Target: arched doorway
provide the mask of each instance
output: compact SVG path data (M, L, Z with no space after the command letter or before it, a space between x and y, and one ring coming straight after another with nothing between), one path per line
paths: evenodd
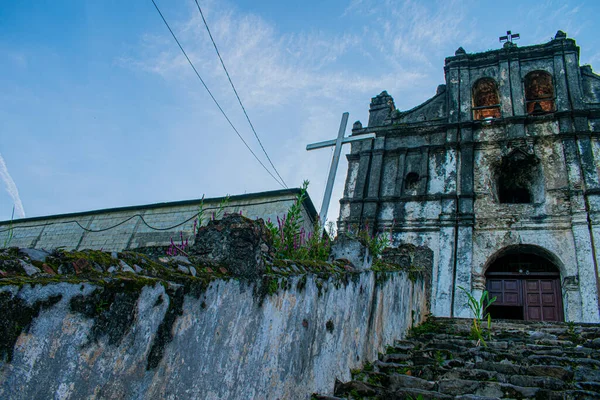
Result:
M540 252L526 247L518 246L518 247L506 250L490 264L486 271L486 287L491 297L497 297L496 301L488 309L492 318L513 319L537 321L564 321L560 280L560 272L556 265L546 256Z

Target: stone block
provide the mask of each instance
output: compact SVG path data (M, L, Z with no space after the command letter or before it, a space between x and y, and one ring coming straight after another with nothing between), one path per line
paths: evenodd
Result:
M369 268L372 264L372 259L367 248L357 239L345 234L336 237L338 238L332 244L330 256L330 261L341 260L348 261L356 270L364 270Z
M546 376L529 376L515 375L510 378L510 383L516 386L529 387L538 387L546 389L555 390L561 390L565 389L566 384L562 380Z
M412 388L424 390L434 390L436 383L425 380L407 375L398 374L390 375L389 389L394 390L398 390L404 388Z
M190 256L201 264L219 267L234 275L249 278L257 278L266 272L265 259L271 257L272 238L262 219L252 220L237 214L230 214L219 220L209 221L208 225L201 227L196 236L194 245L190 248Z
M22 260L19 260L21 265L21 266L27 275L30 276L40 273L41 271L40 269Z
M27 248L22 248L18 251L28 256L31 260L36 261L45 262L46 258L49 254L49 253L43 250Z
M182 273L185 274L190 274L190 272L189 268L181 264L177 266L177 270Z
M557 366L541 365L532 365L526 369L527 374L537 376L546 376L556 378L560 380L567 381L572 380L574 373L566 367Z

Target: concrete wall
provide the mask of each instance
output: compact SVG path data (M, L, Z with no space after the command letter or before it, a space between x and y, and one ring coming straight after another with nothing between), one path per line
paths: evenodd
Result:
M192 243L194 239L193 230L194 220L201 203L199 199L188 201L156 204L110 209L88 212L15 220L12 225L13 238L7 245L25 248L53 249L61 246L67 250L78 249L101 249L109 251L117 251L148 246L165 246L170 244L171 237L178 244L181 234ZM285 214L296 199L298 189L276 191L236 196L231 196L225 213L241 213L250 219L261 218L274 221ZM304 211L303 215L307 232L312 232L316 211L308 198L304 204ZM217 213L220 199L204 199L204 219L209 219L213 213ZM0 222L0 246L3 245L9 233L9 221Z
M146 286L130 301L117 297L109 310L120 309L126 319L109 322L119 335L103 335L100 322L106 305L90 305L98 316L91 318L73 310L73 299L89 298L96 288L90 284L56 284L18 287L8 286L0 288L0 299L10 297L14 306L31 307L57 295L62 296L57 303L44 307L18 338L11 362L0 361L0 398L22 399L45 398L65 399L100 398L149 399L153 398L220 399L308 399L313 392L332 394L336 379L350 380L350 370L376 359L386 346L403 337L411 324L420 321L427 312L423 281L412 282L405 273L375 273L368 271L346 281L317 281L313 275L290 277L278 292L263 298L257 294L255 285L234 280L215 280L204 292L184 296L179 308L173 306L178 300L173 294L169 296L162 285ZM162 325L162 332L172 332L172 340L164 342L164 351L156 363L148 363ZM172 326L164 330L164 323L170 319Z

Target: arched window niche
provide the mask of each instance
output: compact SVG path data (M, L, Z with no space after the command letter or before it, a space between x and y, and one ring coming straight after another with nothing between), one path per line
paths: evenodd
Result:
M474 120L481 120L497 118L501 118L500 103L497 84L492 78L480 78L473 86L472 92L473 104L473 116Z
M415 194L418 186L419 179L419 175L415 172L410 172L405 176L404 185L404 190L406 194Z
M497 179L498 199L499 203L514 204L542 203L544 200L544 191L543 174L539 160L533 155L526 154L520 150L515 150L509 155L503 158L497 172Z
M525 96L527 113L531 115L541 115L547 113L555 112L555 97L552 77L548 72L542 71L534 71L527 74L524 79L525 89Z

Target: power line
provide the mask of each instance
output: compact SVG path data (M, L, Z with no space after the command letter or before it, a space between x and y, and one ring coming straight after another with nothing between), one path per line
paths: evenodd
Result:
M234 85L226 67L211 33L206 20L199 4L197 0L195 2L199 11L205 26L218 56L222 66L226 74L230 84L249 124L264 153L273 169L287 189L287 185L284 180L281 176L271 160L260 139L251 121L242 102Z
M254 157L259 163L269 174L277 183L283 187L288 188L281 182L280 182L262 162L253 151L235 127L206 84L200 75L192 62L185 51L174 33L167 22L159 8L154 0L151 0L164 23L167 27L177 44L200 81L210 96L213 101L237 135Z

